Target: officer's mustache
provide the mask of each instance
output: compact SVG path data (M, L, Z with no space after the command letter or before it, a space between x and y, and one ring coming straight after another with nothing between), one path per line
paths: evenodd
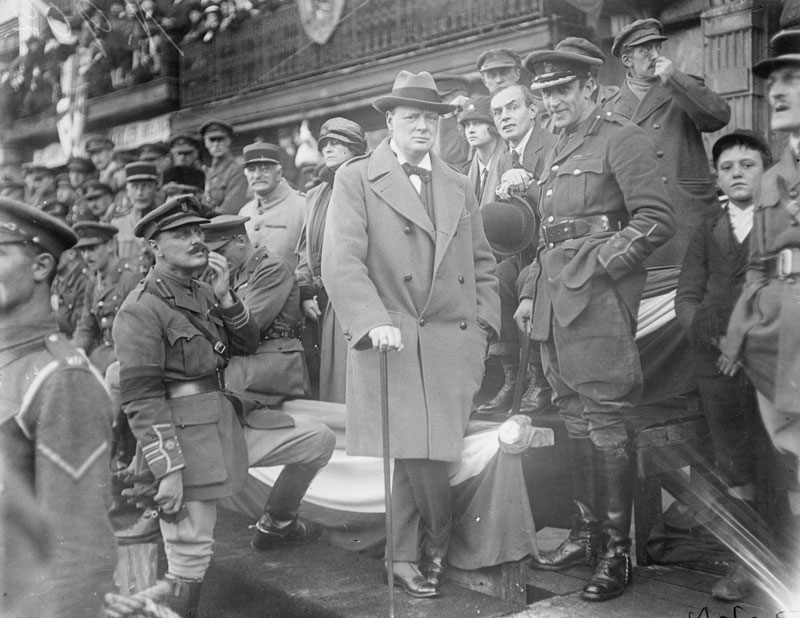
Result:
M208 249L204 244L200 243L199 243L189 252L192 254L200 254L207 255L209 250Z

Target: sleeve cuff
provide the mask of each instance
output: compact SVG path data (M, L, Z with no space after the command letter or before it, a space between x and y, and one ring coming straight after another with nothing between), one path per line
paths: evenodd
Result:
M174 427L170 424L156 424L149 428L142 441L142 453L151 471L157 480L172 472L185 468L185 462L179 442L175 433Z

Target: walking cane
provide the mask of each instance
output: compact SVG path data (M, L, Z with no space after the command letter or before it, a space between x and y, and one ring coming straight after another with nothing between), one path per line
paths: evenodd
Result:
M383 468L386 516L385 520L387 541L386 546L387 574L389 609L389 617L394 618L394 585L393 562L393 534L390 460L389 439L388 381L388 350L380 350L380 383L383 449Z
M517 415L520 411L521 401L523 393L527 386L527 372L530 355L531 344L530 343L530 321L525 321L526 326L520 352L520 362L518 370L517 382L515 388L510 415Z

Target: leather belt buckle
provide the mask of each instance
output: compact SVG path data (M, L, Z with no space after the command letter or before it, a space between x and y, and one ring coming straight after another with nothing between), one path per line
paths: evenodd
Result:
M793 274L793 250L790 248L785 248L781 250L777 256L776 269L778 279L784 279Z
M227 349L226 345L221 342L222 341L217 341L214 345L213 349L217 353L224 356L225 353Z

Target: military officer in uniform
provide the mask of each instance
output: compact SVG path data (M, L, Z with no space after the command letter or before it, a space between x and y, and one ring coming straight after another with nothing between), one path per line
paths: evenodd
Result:
M118 255L124 259L134 259L140 255L144 246L141 240L137 238L134 232L135 227L144 215L151 211L160 203L158 191L158 171L152 163L136 161L128 164L124 167L125 177L125 198L122 205L117 207L114 211L110 223L120 230L117 235L118 249Z
M596 105L592 97L596 86L590 69L603 61L576 52L535 51L526 58L526 65L535 75L532 87L539 90L560 136L545 162L543 176L539 179L541 223L537 267L531 268L516 316L523 331L530 320L531 338L542 342L543 367L554 392L553 400L566 424L573 461L573 494L578 504L578 516L568 538L556 549L531 560L534 567L557 570L596 555L600 558L595 572L581 593L587 600L600 601L619 596L632 581L630 529L633 479L625 415L637 404L642 390L642 373L634 337L640 296L646 279L645 258L674 234L675 222L660 173L654 145L640 128ZM594 505L598 479L603 481L602 504ZM599 450L601 470L595 470L594 450Z
M117 228L108 224L96 222L79 222L72 228L79 237L75 249L79 251L91 273L89 283L87 287L81 316L73 336L73 344L84 350L93 364L103 373L114 360L113 341L111 335L113 322L117 312L130 291L136 286L140 278L138 271L127 262L118 258L116 240Z
M112 589L116 550L107 512L111 500L109 462L111 442L110 403L102 383L87 361L58 331L57 323L50 302L50 286L60 255L77 241L74 233L64 223L33 208L7 198L0 198L0 401L0 470L14 474L48 520L49 535L43 537L49 553L45 572L25 573L29 590L25 615L69 618L100 615L103 594ZM0 552L1 572L20 567L11 552ZM6 609L16 590L4 590L0 607Z
M57 271L51 287L51 303L55 312L60 331L69 337L73 335L82 312L86 288L89 280L89 271L79 252L73 249L68 249L60 255Z
M244 174L254 194L253 199L243 206L238 214L251 218L246 224L247 232L255 247L266 247L272 256L282 257L295 269L297 261L296 252L305 217L306 202L303 195L292 188L283 177L283 168L280 162L280 150L276 145L268 143L254 143L243 147Z
M244 176L241 162L231 153L231 148L233 133L233 127L226 123L218 120L209 120L202 125L199 132L212 161L206 172L205 199L206 205L217 214L237 214L247 200L247 182Z
M172 137L168 144L173 165L178 166L194 167L201 168L200 155L201 144L195 136L187 134L179 134Z
M332 431L315 422L298 420L254 405L225 390L224 370L229 354L253 354L259 342L259 322L232 289L227 260L217 253L208 251L200 225L209 221L198 214L199 202L192 196L175 196L145 216L136 224L135 233L147 242L155 258L155 266L124 302L113 324L113 339L120 366L121 402L139 446L138 463L155 477L158 487L154 499L162 512L160 523L168 564L166 578L158 584L162 600L183 616L195 616L202 581L211 559L217 499L235 494L244 482L248 466L285 465L268 499L263 516L257 522L252 543L259 550L314 538L319 529L297 518L298 506L314 473L328 462L336 442ZM208 267L212 270L211 285L196 280L194 274Z

